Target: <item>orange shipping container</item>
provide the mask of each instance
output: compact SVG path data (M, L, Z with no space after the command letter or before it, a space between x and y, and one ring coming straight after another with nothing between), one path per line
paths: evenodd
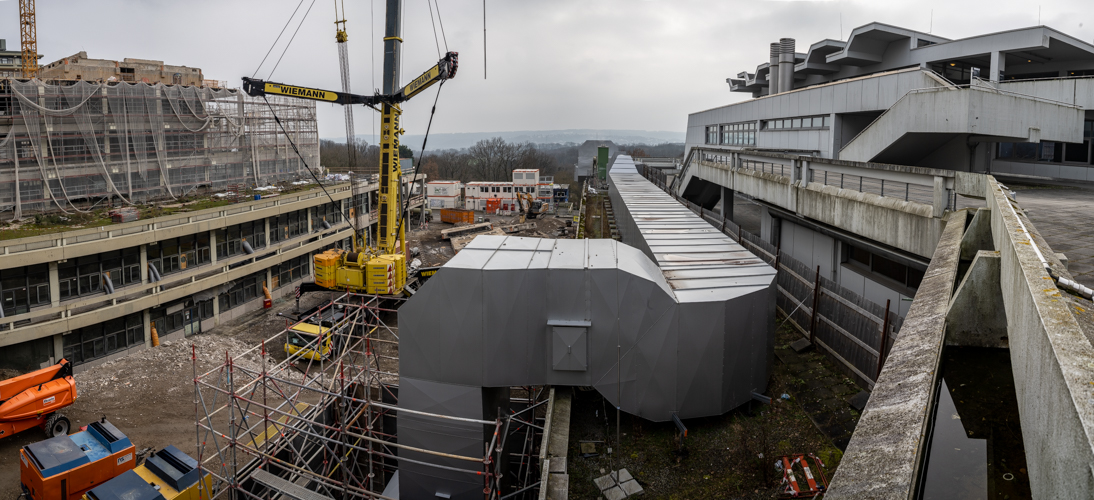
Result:
M442 222L455 224L459 222L474 223L474 212L470 210L454 209L440 209L440 218Z

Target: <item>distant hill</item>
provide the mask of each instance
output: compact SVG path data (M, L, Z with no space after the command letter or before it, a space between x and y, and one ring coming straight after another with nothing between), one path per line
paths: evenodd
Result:
M462 149L470 147L480 140L500 137L509 142L544 144L563 144L570 143L578 145L589 139L611 140L619 145L641 144L684 143L685 132L626 130L566 129L567 130L526 131L454 133L431 133L427 146L429 150L452 149ZM423 135L407 135L402 137L401 142L416 150L421 147ZM367 135L356 136L367 141L372 138Z

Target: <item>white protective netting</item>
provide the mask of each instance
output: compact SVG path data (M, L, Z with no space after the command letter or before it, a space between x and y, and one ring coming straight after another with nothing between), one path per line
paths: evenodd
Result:
M15 219L27 212L83 210L106 200L118 204L141 203L157 199L173 199L200 188L219 190L233 184L258 185L305 176L304 165L290 147L288 139L274 121L275 112L310 166L318 166L319 154L314 102L270 96L270 105L234 90L188 87L162 84L67 82L59 84L0 79L0 211L12 210Z

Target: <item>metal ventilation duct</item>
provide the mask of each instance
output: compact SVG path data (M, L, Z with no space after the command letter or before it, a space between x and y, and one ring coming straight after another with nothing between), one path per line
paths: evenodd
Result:
M497 408L507 408L507 387L545 384L593 387L624 411L653 421L720 415L748 401L752 391L765 391L773 355L774 305L774 270L639 176L630 157L620 155L609 173L613 202L623 235L634 247L611 240L557 240L481 235L446 264L400 309L400 408L492 421ZM398 435L400 444L467 456L482 455L483 425L454 421L438 421L400 412ZM455 498L482 498L481 478L407 462L400 463L400 489L407 498L431 498L440 493ZM467 464L403 450L399 456L464 469Z

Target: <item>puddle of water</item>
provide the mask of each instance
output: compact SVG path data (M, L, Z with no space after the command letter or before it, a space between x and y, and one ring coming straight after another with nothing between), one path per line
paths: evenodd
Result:
M942 379L937 399L931 439L920 498L927 500L956 498L971 499L1022 499L1031 497L1009 354L1005 349L946 347L943 352Z

